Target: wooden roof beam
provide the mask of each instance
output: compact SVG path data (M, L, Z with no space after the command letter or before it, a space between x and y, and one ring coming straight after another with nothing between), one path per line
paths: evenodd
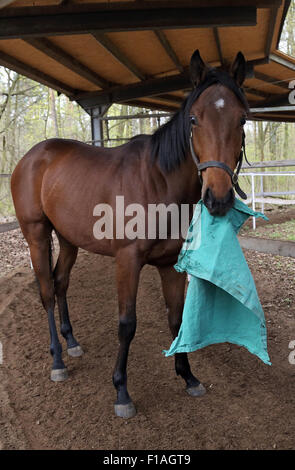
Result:
M262 90L258 90L254 88L245 86L244 89L245 92L250 94L265 98L269 98L271 96L270 93L265 92Z
M128 9L120 8L120 1L116 9L111 9L87 11L75 9L75 13L69 13L65 14L65 10L61 7L57 9L55 14L48 14L49 10L44 7L44 13L38 15L34 14L23 16L0 16L0 39L5 39L39 37L54 35L84 34L98 32L106 32L129 31L157 29L179 29L196 27L235 26L249 26L256 25L256 7L252 6L214 8L210 7L174 7L176 8L166 7L143 10L138 2L134 2L139 8L132 8L132 15Z
M284 115L284 113L281 114L283 115L277 116L272 115L274 114L260 113L262 114L256 113L252 115L250 115L247 119L247 120L254 121L262 121L281 122L289 122L291 123L295 122L295 115L292 117L288 117Z
M263 101L251 102L251 107L256 108L262 108L280 106L290 106L289 97L289 93L285 93L287 94L282 94L274 96L275 95L271 95L272 97ZM294 105L294 109L295 111L295 107Z
M126 102L126 101L135 100L143 97L160 95L180 90L191 89L191 82L188 69L185 69L184 73L172 75L165 77L149 79L144 81L126 85L113 87L103 91L82 93L73 98L79 102L84 107L92 107L104 104ZM257 96L261 96L264 98L268 98L269 94L262 91L249 88L246 91L253 93ZM252 60L247 63L251 66Z
M163 31L159 29L160 30L154 30L154 33L161 44L172 61L180 72L184 72L184 68L180 62L175 52L167 38Z
M85 79L101 88L105 88L111 85L108 81L104 79L91 70L86 66L54 44L45 38L32 38L24 41L29 44L35 48L66 67Z
M139 79L143 80L147 77L140 71L136 65L132 63L108 37L104 34L99 32L94 32L92 35L107 51L111 53L111 55L131 72L135 76Z
M154 95L149 98L154 98L164 102L165 103L170 104L177 107L180 107L184 100L184 97L183 99L179 97L173 95L167 94L163 94L159 95Z
M260 80L273 85L276 86L286 89L288 89L288 81L279 80L279 79L260 72L259 71L255 71L254 74L256 79Z
M0 65L8 68L14 71L51 88L70 97L77 93L77 90L72 89L71 87L40 71L28 65L23 63L17 59L1 51L0 52Z
M264 64L269 63L269 58L267 57L264 57L260 58L247 61L246 64L246 78L254 78L254 68L255 66Z
M75 3L68 1L60 2L60 5L34 6L16 7L12 6L8 8L6 7L5 11L0 11L0 16L22 16L33 15L50 14L54 15L63 12L64 14L85 12L102 11L107 10L114 13L118 10L126 10L130 12L138 9L147 10L163 8L167 9L180 7L186 9L191 7L202 8L208 8L208 3L203 0L140 0L135 2L126 1L119 4L117 2L85 3ZM210 0L210 7L215 8L225 8L234 6L238 8L247 6L257 8L269 8L274 5L279 7L283 0ZM290 0L285 1L290 3Z
M74 97L72 97L84 107L89 108L104 104L125 102L145 97L163 94L192 87L188 72L181 74L173 75L166 77L145 80L145 81L123 86L110 88L111 89L100 92L94 92L82 93Z
M286 67L293 71L295 71L295 65L293 62L289 61L285 58L280 55L272 54L271 52L270 56L270 60Z
M275 26L279 7L278 5L272 5L270 8L270 18L268 24L268 28L265 46L265 51L264 51L266 56L270 56L269 55L271 51L271 47L274 31Z
M219 34L218 29L219 28L215 27L213 28L213 32L217 49L219 57L219 59L222 66L224 63L224 62L221 45L220 38Z
M8 6L9 4L14 2L14 0L0 0L0 9L1 9Z
M167 94L160 94L158 95L152 95L153 99L155 97L161 99L179 104L182 104L185 98L181 98L183 97Z

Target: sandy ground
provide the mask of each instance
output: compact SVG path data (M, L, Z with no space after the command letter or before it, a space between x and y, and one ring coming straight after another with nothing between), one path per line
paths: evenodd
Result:
M145 267L142 273L137 303L138 321L137 333L131 347L128 372L129 390L138 410L137 416L131 420L123 420L114 416L113 407L115 396L111 378L117 351L117 305L114 278L114 263L112 259L81 252L73 271L68 297L74 331L85 352L83 357L74 359L64 355L70 378L61 384L49 381L51 363L46 315L41 306L34 276L29 267L14 269L0 281L0 340L3 345L3 363L0 367L0 440L3 449L237 449L294 449L295 366L289 363L289 342L295 339L295 280L295 260L248 252L247 259L255 279L267 320L269 352L273 365L268 367L243 348L227 344L211 346L189 355L192 369L207 388L207 393L201 400L190 397L184 392L184 382L175 375L173 358L165 358L160 352L171 344L158 273L154 268Z
M16 229L4 233L0 233L0 278L10 273L13 269L22 268L31 268L29 249L27 243L24 238L22 234L20 229ZM56 259L58 255L59 248L58 247L58 242L55 234L53 234L54 246L54 258Z
M129 389L139 412L134 419L127 421L115 417L113 411L115 396L111 378L117 351L117 307L113 260L81 252L74 268L68 296L74 331L85 352L83 358L64 358L69 372L68 382L52 383L49 379L51 363L46 315L41 306L34 276L30 268L29 251L19 229L0 234L0 340L3 346L3 363L0 367L0 448L7 449L252 449L293 449L295 444L293 411L295 402L294 390L295 366L288 362L290 340L295 340L295 259L246 252L246 257L255 279L267 320L269 351L273 365L266 366L244 349L228 344L211 346L190 355L192 369L207 388L207 396L195 400L185 393L183 380L175 376L173 358L165 358L160 352L171 345L164 304L157 271L150 267L145 267L142 274L137 304L138 318L137 334L132 344L129 363ZM273 224L295 217L294 207L268 213ZM56 240L55 259L58 253Z

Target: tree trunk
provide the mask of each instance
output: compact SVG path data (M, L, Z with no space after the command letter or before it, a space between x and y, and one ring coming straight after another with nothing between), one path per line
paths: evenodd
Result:
M55 95L54 91L51 88L49 91L50 96L51 108L51 114L54 125L55 132L55 136L58 137L60 136L58 124L57 114L56 110Z

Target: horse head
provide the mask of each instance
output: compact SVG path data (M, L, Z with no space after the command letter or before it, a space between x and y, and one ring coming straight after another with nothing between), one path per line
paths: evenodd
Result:
M210 68L203 61L197 49L192 56L190 64L191 79L194 87L192 94L193 101L189 110L190 124L190 149L192 157L197 165L202 185L202 198L207 208L212 215L223 215L234 205L234 188L241 197L245 199L245 195L239 187L237 180L243 157L244 141L244 127L248 110L248 105L241 87L246 75L246 62L242 52L238 53L229 71Z

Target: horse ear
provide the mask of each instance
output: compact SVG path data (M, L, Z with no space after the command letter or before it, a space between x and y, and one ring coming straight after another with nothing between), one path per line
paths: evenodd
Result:
M231 67L231 73L234 79L240 87L242 85L245 79L246 75L246 61L244 55L240 52L239 51Z
M193 54L191 58L190 65L190 74L191 80L195 88L196 87L202 82L202 81L205 77L206 72L207 68L200 55L199 50L196 50Z

